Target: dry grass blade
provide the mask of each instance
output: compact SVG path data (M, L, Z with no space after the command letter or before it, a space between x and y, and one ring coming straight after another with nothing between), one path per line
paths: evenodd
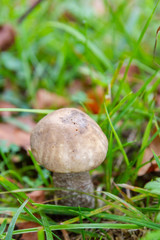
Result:
M64 240L70 240L68 233L66 230L61 230L62 234L63 234Z
M153 58L155 58L156 50L157 44L157 40L160 29L160 26L159 26L156 32L155 44L154 47Z

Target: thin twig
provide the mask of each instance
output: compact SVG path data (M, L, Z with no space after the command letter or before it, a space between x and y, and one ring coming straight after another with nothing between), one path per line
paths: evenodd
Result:
M43 0L38 0L34 2L23 15L19 18L17 22L19 23L17 24L21 24L28 15L40 4Z
M156 35L154 48L153 55L153 59L155 59L156 51L157 44L157 40L158 34L160 30L160 26L159 26L156 32Z
M61 231L63 235L64 239L65 240L70 240L68 233L66 230L62 229Z

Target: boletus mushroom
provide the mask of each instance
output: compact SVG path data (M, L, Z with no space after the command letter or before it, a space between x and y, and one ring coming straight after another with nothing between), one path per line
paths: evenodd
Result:
M106 137L96 122L83 112L74 108L62 108L47 115L36 125L31 134L31 149L34 156L38 163L42 165L53 173L54 186L58 188L76 190L75 191L56 190L56 197L60 199L58 203L63 205L72 206L90 207L91 208L95 206L93 197L86 194L93 194L94 188L89 174L89 170L93 169L100 165L104 160L106 156L108 147L108 142ZM85 194L80 194L80 192L87 193Z

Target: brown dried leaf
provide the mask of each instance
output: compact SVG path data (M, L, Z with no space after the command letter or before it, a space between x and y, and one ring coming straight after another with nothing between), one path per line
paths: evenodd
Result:
M91 89L92 85L92 82L90 78L89 77L85 77L87 78L83 80L81 79L76 79L70 83L69 88L68 86L68 90L69 94L76 94L78 92L82 91L86 92L87 90Z
M27 196L33 200L33 201L37 203L41 203L45 201L45 196L44 191L40 190L38 191L34 191L30 193L27 194Z
M66 10L66 12L65 10L62 16L64 19L72 22L76 22L76 17L72 14L74 13L70 13L72 12Z
M138 66L134 65L131 65L128 71L127 78L128 76L128 81L131 82L135 82L135 76L140 74L140 70L139 70ZM122 68L121 68L119 73L121 77L122 76L123 76L125 72L126 68L126 66L122 66Z
M71 94L75 94L80 91L84 91L85 90L84 85L82 81L78 79L77 79L72 82L70 84L68 88L68 92Z
M7 24L3 24L5 25L0 25L0 51L5 51L9 49L14 43L16 35L15 31L12 26L11 26Z
M16 224L16 225L18 228L19 229L25 229L29 228L40 227L40 225L36 223L32 222L24 222L20 223ZM38 236L36 232L31 232L33 233L28 233L22 234L22 237L21 235L20 240L38 240Z
M7 178L10 182L15 184L20 188L24 188L24 186L19 182L18 182L14 179L10 177L8 178Z
M147 162L150 161L153 157L152 149L159 157L160 153L160 138L158 135L152 142L149 147L146 148L144 154L142 164ZM159 171L159 169L155 160L153 160L153 161L145 165L141 168L140 169L138 172L138 176L142 176L147 173L155 171Z
M97 86L94 90L92 89L87 92L88 97L88 101L87 101L86 105L89 110L95 114L98 114L101 108L101 106L104 100L104 94L105 96L104 88L100 86Z
M8 102L4 101L0 101L0 108L16 108L16 106ZM10 112L9 111L5 112L0 112L0 116L7 117L11 116L13 113L14 112Z
M15 126L12 125L8 123L0 123L0 139L2 140L6 140L8 144L12 144L13 143L21 147L22 147L27 150L29 148L30 144L30 133L24 131Z
M36 124L33 119L32 115L26 115L28 116L23 116L17 117L17 121L18 120L32 128L34 128L34 127Z
M36 96L36 100L34 104L34 108L41 108L39 109L54 107L58 108L61 107L65 107L69 105L69 101L65 98L54 93L52 93L44 89L39 89Z

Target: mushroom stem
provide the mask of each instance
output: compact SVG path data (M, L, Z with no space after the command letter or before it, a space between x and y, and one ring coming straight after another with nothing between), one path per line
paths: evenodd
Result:
M77 173L53 173L53 177L54 185L55 188L59 188L75 190L79 192L90 193L88 194L93 194L94 189L89 172L79 172ZM95 202L94 197L92 197L86 194L81 194L73 191L57 190L55 193L56 201L57 199L58 204L62 205L79 207L77 206L85 207L94 208L95 204Z

